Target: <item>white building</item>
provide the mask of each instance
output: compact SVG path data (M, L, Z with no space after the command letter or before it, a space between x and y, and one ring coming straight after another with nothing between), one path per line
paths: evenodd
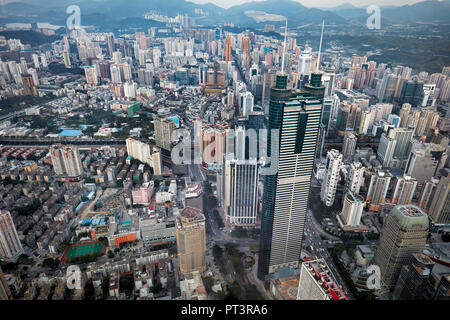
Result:
M339 183L339 175L342 162L342 155L336 150L333 149L328 152L327 157L327 172L321 188L321 199L328 207L333 205L335 197L338 181Z
M0 211L0 258L12 261L16 261L19 256L24 253L24 251L19 238L12 218L9 211L5 210Z

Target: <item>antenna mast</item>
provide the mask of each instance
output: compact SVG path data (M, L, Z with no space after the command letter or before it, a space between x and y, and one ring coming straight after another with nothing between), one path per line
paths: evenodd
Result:
M282 75L284 75L284 71L285 57L286 46L287 30L287 19L286 17L285 34L284 38L283 51L282 62L281 71Z
M319 72L320 64L321 51L322 45L323 36L324 28L324 19L322 23L322 28L320 40L319 50L318 55L318 59L316 69L316 73L318 73Z

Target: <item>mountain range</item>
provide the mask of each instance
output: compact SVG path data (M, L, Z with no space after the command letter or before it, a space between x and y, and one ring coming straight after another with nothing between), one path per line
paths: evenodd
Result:
M353 23L364 24L369 15L364 8L356 7L350 4L345 4L332 8L308 8L293 0L272 0L248 2L225 9L210 3L201 5L183 0L78 0L20 0L5 4L0 8L4 20L7 16L10 23L12 16L26 22L32 19L51 22L64 22L67 17L66 8L71 5L78 5L81 9L83 25L99 25L115 25L126 19L135 18L141 20L145 12L152 10L168 16L173 17L180 13L195 17L198 24L207 25L216 25L220 23L231 23L242 26L253 26L258 23L252 16L251 12L263 13L286 16L290 26L300 26L310 24L319 24L324 20L329 24L342 24ZM441 1L435 0L429 0L410 5L392 7L381 7L382 23L394 23L398 24L415 23L433 23L450 24L450 0ZM197 9L201 9L205 14L199 14ZM274 24L283 24L281 21Z

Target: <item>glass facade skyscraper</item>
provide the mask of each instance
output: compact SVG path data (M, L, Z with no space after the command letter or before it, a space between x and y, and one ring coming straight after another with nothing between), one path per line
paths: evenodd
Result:
M274 154L278 159L277 170L275 174L265 176L264 187L260 250L258 265L258 276L262 281L269 274L282 267L291 266L297 267L300 258L312 171L316 149L323 105L324 87L321 83L321 74L313 74L310 82L301 90L292 90L287 87L287 75L277 75L276 84L271 90L268 128L267 153L270 158ZM278 152L272 149L272 129L279 130Z

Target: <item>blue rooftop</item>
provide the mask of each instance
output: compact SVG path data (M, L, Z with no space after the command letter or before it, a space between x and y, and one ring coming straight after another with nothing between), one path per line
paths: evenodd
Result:
M67 129L63 129L59 134L59 136L64 136L73 137L81 135L83 133L79 130Z

